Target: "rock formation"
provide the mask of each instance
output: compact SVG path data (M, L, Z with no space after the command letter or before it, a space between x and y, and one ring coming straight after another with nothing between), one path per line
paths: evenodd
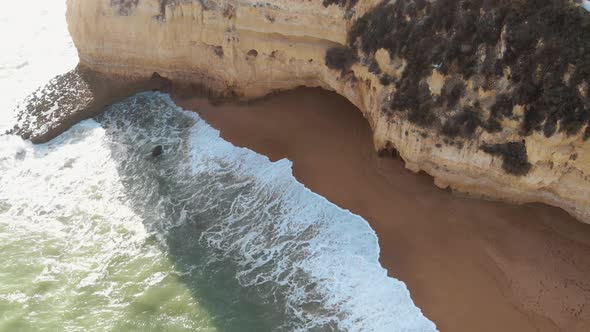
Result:
M68 0L68 24L83 67L104 74L140 79L150 77L156 73L176 83L203 86L221 95L247 99L299 86L323 87L343 95L361 110L374 132L374 143L377 150L397 150L410 170L430 173L438 186L476 195L520 203L541 202L561 207L584 222L590 222L590 89L590 15L574 0L407 0L403 1L355 0Z
M112 103L142 91L159 88L165 85L166 81L156 75L148 78L134 77L127 77L115 75L105 75L88 69L81 65L69 72L57 76L29 96L17 106L18 119L16 124L10 133L19 135L26 139L30 139L34 143L44 143L54 138L80 121L96 116Z

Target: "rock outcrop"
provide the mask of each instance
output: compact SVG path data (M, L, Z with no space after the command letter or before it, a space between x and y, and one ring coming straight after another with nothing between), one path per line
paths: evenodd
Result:
M69 72L55 77L44 86L31 94L16 107L18 116L16 125L9 133L19 135L26 139L30 139L34 143L44 143L54 138L80 121L96 116L103 111L106 106L142 91L161 88L168 82L157 75L148 78L111 75L105 75L81 66L79 66Z
M156 73L176 83L199 85L223 95L248 99L299 86L323 87L343 95L360 109L374 130L374 143L377 150L397 150L410 170L430 173L438 186L472 194L518 203L542 202L563 208L583 221L590 222L590 89L590 15L573 0L436 0L383 1L379 0L267 0L68 0L67 22L83 66L103 74L145 79Z

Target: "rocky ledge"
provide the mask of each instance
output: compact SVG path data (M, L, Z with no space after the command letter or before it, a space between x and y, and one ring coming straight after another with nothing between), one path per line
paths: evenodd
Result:
M202 86L222 96L248 99L299 86L321 87L343 95L360 109L373 129L375 149L401 156L410 170L430 173L438 186L475 195L519 203L540 202L561 207L584 222L590 222L590 86L590 14L575 0L410 0L400 1L364 0L69 0L67 17L71 34L78 49L82 67L108 77L151 78L155 73L178 84Z
M54 138L78 122L98 115L107 106L117 101L142 91L161 88L168 84L166 80L156 75L148 78L140 77L119 76L110 74L106 75L94 71L80 65L68 73L57 76L23 100L17 107L17 122L9 134L16 134L37 144L46 142Z

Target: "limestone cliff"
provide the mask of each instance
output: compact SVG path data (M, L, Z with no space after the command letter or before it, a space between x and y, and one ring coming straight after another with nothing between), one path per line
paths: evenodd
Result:
M260 97L274 91L303 86L323 87L345 96L362 111L373 129L375 147L379 150L396 150L412 171L423 170L434 176L436 185L472 194L515 202L542 202L561 207L585 222L590 222L590 115L588 78L590 73L590 15L573 1L565 0L467 0L409 1L353 0L68 0L68 24L83 66L102 73L136 77L151 77L154 72L173 81L201 85L219 93L244 98Z

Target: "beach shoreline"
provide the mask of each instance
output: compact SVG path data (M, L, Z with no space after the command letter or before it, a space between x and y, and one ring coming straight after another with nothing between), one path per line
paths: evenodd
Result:
M378 235L381 248L381 262L390 275L406 283L417 306L443 331L585 331L590 329L590 310L585 307L590 298L590 225L582 224L560 209L538 204L519 206L458 196L435 187L430 176L411 174L399 159L378 156L373 147L371 130L359 110L341 96L319 89L302 88L247 103L211 104L207 99L171 89L170 93L179 107L198 112L206 121L221 132L221 136L235 145L248 148L265 155L274 161L285 158L292 160L295 177L310 189L341 207L365 218Z

